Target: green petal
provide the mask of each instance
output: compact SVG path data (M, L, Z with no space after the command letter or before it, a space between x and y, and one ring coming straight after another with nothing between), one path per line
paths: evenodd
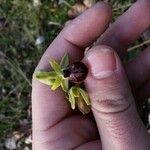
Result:
M64 53L66 54L62 57L62 59L60 63L60 67L63 69L68 67L69 65L69 57L68 53Z
M79 91L82 97L87 105L90 105L90 100L88 95L87 92L82 89L78 87L78 91Z
M71 88L68 93L69 99L70 104L71 102L71 108L74 109L75 109L75 98L73 94L72 88Z
M64 91L67 92L69 88L69 80L67 79L63 79L61 83L61 86Z
M52 90L56 90L60 85L61 87L62 78L58 76L55 80L51 88Z
M56 73L54 71L48 72L43 71L39 71L37 72L36 73L36 77L41 83L51 86L53 83L56 77Z
M72 87L72 90L74 97L79 97L79 94L78 87L74 87L76 86Z
M51 60L49 61L51 62L49 62L52 68L53 68L56 73L60 74L61 72L61 68L59 64L53 59Z

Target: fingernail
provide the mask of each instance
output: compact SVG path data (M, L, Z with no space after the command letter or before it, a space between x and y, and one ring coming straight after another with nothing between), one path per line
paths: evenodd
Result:
M108 77L112 75L116 69L116 60L115 56L114 51L108 48L103 47L101 48L97 47L96 49L92 50L91 50L86 54L85 58L88 62L89 66L90 64L90 69L93 76L98 79L104 78Z

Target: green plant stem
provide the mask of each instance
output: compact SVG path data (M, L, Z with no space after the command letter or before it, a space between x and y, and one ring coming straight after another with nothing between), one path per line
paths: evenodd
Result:
M114 11L118 11L120 9L125 9L131 6L133 3L132 3L119 7L111 9Z
M144 41L144 42L134 46L128 49L128 51L131 51L143 46L144 45L148 44L149 42L150 44L150 39L146 41Z
M32 87L32 84L31 83L24 73L20 68L17 63L16 63L4 54L5 53L0 52L0 55L3 56L7 64L10 66L17 72L22 76L29 85L30 86Z
M61 23L51 21L47 23L49 24L47 25L54 25L62 28L64 26L60 24Z
M72 9L72 7L68 2L64 0L62 3L66 5L67 7Z

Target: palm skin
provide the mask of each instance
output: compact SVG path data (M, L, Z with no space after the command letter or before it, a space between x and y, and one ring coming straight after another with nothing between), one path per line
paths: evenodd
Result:
M83 150L98 149L109 149L109 143L112 143L113 140L107 132L102 130L102 126L106 124L104 120L100 119L104 124L99 123L99 116L97 110L92 106L92 113L88 115L83 115L77 111L73 111L70 109L70 105L66 100L63 91L60 89L56 91L51 91L50 88L38 82L33 75L32 105L33 109L33 149L38 150L50 150L56 149L60 150L79 149ZM122 58L124 49L125 49L136 39L137 39L144 30L149 27L150 23L150 12L149 8L150 4L148 0L139 0L108 29L107 28L110 22L111 18L111 8L104 3L99 3L95 6L87 11L67 25L59 35L53 42L49 47L43 56L36 69L37 70L49 70L49 66L48 62L50 58L54 58L59 61L65 52L67 52L71 55L71 62L83 60L84 51L85 47L89 46L93 42L106 30L99 42L98 45L104 44L109 46L116 50ZM149 64L149 47L141 54L136 58L125 66L125 70L132 89L144 98L150 97L148 89L150 84L146 84L144 87L145 80L148 80L148 71L144 71L145 79L139 82L140 77L139 70L135 68L135 64L139 65L138 62L144 59L145 63ZM141 125L143 129L144 134L140 134L145 140L141 141L140 145L148 145L149 138L143 126ZM116 143L110 147L117 149L123 147L122 142L119 143L117 138L115 138ZM89 81L91 84L95 81L91 81L89 76L86 82L87 89L92 91L89 86ZM148 70L149 68L145 64L145 67L140 67L141 71L143 71L142 69ZM135 20L135 22L128 22L129 18ZM141 23L137 26L136 22L140 19ZM144 14L145 18L136 17ZM142 124L138 117L134 117L141 123L138 124ZM138 12L139 8L145 8ZM124 27L124 32L120 27L120 26ZM144 90L137 88L142 86ZM124 134L119 137L119 138L123 138ZM84 63L88 62L85 58ZM94 99L91 93L91 99ZM129 143L129 147L133 144ZM100 49L105 47L99 47ZM122 129L123 131L126 127Z

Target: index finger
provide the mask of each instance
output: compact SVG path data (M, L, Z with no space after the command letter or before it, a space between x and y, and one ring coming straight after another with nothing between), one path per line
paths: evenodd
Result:
M150 1L148 0L139 0L133 4L123 15L118 18L116 22L112 24L99 40L98 44L102 44L107 45L115 49L121 57L122 55L126 53L126 51L130 44L136 40L150 25Z
M53 42L48 48L42 57L37 67L38 71L39 69L46 70L44 69L49 69L49 66L48 62L50 58L53 58L59 61L62 56L67 52L69 55L72 61L82 60L81 59L84 53L83 49L87 46L91 44L94 40L104 32L108 25L111 17L111 10L109 6L104 3L99 3L96 5L88 10L73 21L72 22L72 23L65 27L65 28ZM64 98L64 93L60 90L58 90L54 92L50 90L50 88L40 83L33 78L32 102L33 120L33 136L36 129L37 130L46 130L51 127L53 126L64 118L70 111L70 107L68 107L68 104Z

